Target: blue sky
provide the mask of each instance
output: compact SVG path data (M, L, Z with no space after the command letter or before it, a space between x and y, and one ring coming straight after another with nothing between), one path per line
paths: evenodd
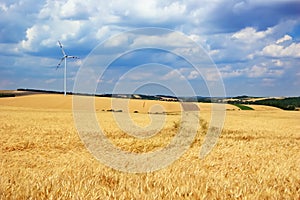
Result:
M82 58L78 60L68 60L68 90L72 91L75 78L80 67L90 59L92 50L112 36L138 28L151 27L164 28L180 32L203 48L215 63L224 83L227 96L241 95L245 94L257 96L300 96L300 0L209 0L165 1L152 0L146 1L133 0L97 1L92 0L46 1L24 0L12 1L0 1L0 89L34 88L63 91L63 69L54 70L62 55L57 44L57 40L61 41L67 53ZM205 96L209 95L204 80L213 81L214 72L208 70L204 78L198 73L181 57L171 52L181 52L189 47L184 44L174 45L179 42L171 35L163 35L161 42L171 45L174 49L170 52L154 49L138 50L123 54L107 69L103 77L98 77L98 93L109 93L116 89L116 85L123 85L124 91L131 86L141 93L168 93L166 87L150 86L142 86L145 80L163 84L167 81L171 85L183 89L176 91L176 95L185 95L185 88L180 81L184 79L188 81L194 89L196 94ZM151 32L146 35L135 37L131 40L119 41L117 49L105 49L102 56L118 54L129 45L135 44L139 41L150 43L158 42L151 39Z

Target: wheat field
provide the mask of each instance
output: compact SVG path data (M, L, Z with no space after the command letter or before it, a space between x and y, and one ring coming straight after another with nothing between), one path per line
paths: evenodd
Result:
M75 127L72 111L72 96L43 94L0 99L0 144L1 148L0 157L0 199L300 199L300 111L283 111L278 109L262 106L254 106L255 111L241 111L231 105L226 105L227 110L224 128L216 146L204 159L198 159L199 152L210 121L210 104L198 104L200 109L200 116L199 129L195 139L191 146L182 157L169 166L158 171L143 173L126 173L111 168L96 160L92 154L87 150L80 139ZM151 121L147 112L167 112L163 129L154 137L147 139L137 139L127 135L118 128L114 120L113 113L106 110L112 109L110 98L95 98L95 105L97 118L104 131L113 144L126 151L138 153L150 152L165 146L177 132L180 127L180 105L175 102L166 102L135 100L129 102L129 112L133 121L141 127L148 125Z

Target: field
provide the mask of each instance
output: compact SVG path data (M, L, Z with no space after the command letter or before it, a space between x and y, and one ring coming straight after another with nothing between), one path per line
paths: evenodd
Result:
M72 96L42 94L0 99L0 165L0 199L234 199L300 199L300 111L286 111L266 106L251 106L254 110L240 110L232 105L226 105L227 112L224 128L216 146L204 159L199 159L198 155L210 121L210 115L211 104L200 103L200 116L199 129L195 139L191 146L182 157L169 166L158 171L145 173L126 173L111 168L96 160L86 148L80 139L75 127L72 111ZM132 120L142 128L151 122L150 116L157 115L167 112L164 127L158 134L148 139L137 139L121 131L115 123L113 113L110 109L121 110L125 113L125 108L120 106L122 99L118 99L116 105L111 107L111 98L96 98L95 102L96 114L99 123L112 143L124 150L137 153L143 153L153 151L165 146L177 132L180 128L180 105L175 102L166 102L135 100L129 102L129 110ZM148 116L148 112L154 113Z
M240 104L233 104L242 110L255 110L251 107L250 107Z

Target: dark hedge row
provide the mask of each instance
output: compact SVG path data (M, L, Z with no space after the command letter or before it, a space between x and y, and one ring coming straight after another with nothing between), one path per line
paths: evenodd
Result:
M0 98L9 97L15 97L15 94L11 93L0 93Z
M264 105L277 107L286 110L294 110L300 107L300 97L288 97L290 98L278 99L269 99L261 100L250 102L248 103L253 104Z

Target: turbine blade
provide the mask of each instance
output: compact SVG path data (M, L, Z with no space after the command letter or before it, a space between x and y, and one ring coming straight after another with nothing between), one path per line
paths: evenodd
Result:
M64 61L65 57L61 58L61 59L56 68L56 71L60 66L63 61Z
M64 56L66 56L66 54L60 41L58 39L58 43Z
M61 49L62 47L62 45L60 41L58 39L58 43L60 47Z
M75 56L67 56L67 58L68 58L81 59L79 57Z

